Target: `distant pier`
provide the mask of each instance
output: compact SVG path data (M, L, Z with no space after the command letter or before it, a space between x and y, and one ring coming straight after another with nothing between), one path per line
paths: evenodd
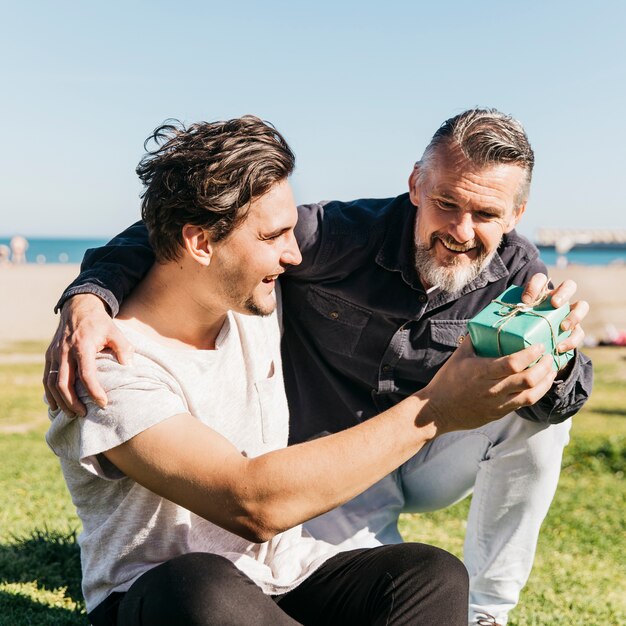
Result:
M546 265L564 268L571 264L596 265L626 265L626 229L552 229L545 228L537 230L535 242Z
M535 243L540 247L554 247L558 252L563 254L575 247L593 248L598 249L621 247L626 247L626 229L556 229L545 228L536 230L536 236Z

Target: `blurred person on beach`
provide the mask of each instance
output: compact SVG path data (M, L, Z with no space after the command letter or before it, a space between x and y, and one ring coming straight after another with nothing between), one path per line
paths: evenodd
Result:
M26 263L26 252L29 246L28 242L26 238L20 235L16 235L11 238L10 242L11 254L11 259L12 263L17 264Z
M549 285L545 268L534 245L514 231L528 203L534 156L523 127L513 118L491 109L471 109L448 120L439 128L409 176L409 192L392 199L325 202L300 206L295 235L303 255L301 264L289 266L281 277L284 317L282 352L290 416L290 444L308 441L361 424L436 381L451 356L467 349L466 322L512 284L525 285L524 302L534 302ZM580 324L589 309L585 301L574 303L561 328L572 333L558 348L561 353L574 348L576 356L557 374L545 373L546 391L536 400L478 428L449 433L426 443L420 451L361 495L305 525L313 535L337 544L366 530L384 545L402 542L397 526L399 514L445 508L474 492L467 521L464 560L470 575L469 624L478 624L485 613L496 617L491 623L505 624L531 571L539 530L556 490L563 448L568 443L570 419L588 399L592 384L591 362L577 349L585 336ZM104 247L87 253L80 277L63 293L61 323L47 354L44 381L49 402L81 415L85 410L73 387L78 374L93 397L104 406L107 394L95 375L94 354L107 346L125 360L133 348L106 314L117 315L119 306L155 262L145 225L137 223ZM537 369L517 370L508 357L499 358L501 380L529 384ZM568 280L547 292L554 307L567 303L575 296L576 284ZM478 406L485 399L470 391L461 402L467 407ZM479 384L483 359L476 359L471 381ZM469 382L457 377L450 389ZM494 381L494 391L504 383Z
M10 247L4 244L0 244L0 266L10 265Z
M478 359L468 341L425 387L372 418L334 434L287 448L289 416L282 374L279 319L275 289L278 276L302 261L294 234L298 213L288 181L295 158L282 136L272 126L253 116L223 122L160 126L152 135L157 147L146 155L136 169L145 186L141 212L157 259L141 282L122 303L114 323L118 333L135 346L132 364L108 350L101 351L93 364L108 401L97 404L79 381L77 392L87 411L80 420L51 397L48 443L57 455L83 527L80 537L83 589L91 625L289 625L293 624L465 626L470 582L462 562L442 549L415 543L382 545L366 527L336 545L310 536L301 524L351 499L413 457L426 444L450 432L480 427L543 396L552 383L551 360L547 355L527 371L543 352L534 346L505 359ZM54 368L47 371L49 384L58 376Z

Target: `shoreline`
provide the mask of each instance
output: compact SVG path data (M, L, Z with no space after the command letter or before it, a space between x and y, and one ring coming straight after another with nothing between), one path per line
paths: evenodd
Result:
M58 324L58 318L52 310L63 290L79 273L80 264L23 264L25 265L0 266L0 291L2 298L0 309L0 342L4 344L20 341L50 341ZM589 301L590 311L583 325L588 337L594 336L598 341L606 337L606 325L612 325L619 331L626 330L626 295L620 287L626 282L626 266L620 265L596 266L571 265L565 268L548 267L549 274L554 283L558 284L568 278L576 281L578 287L576 299Z

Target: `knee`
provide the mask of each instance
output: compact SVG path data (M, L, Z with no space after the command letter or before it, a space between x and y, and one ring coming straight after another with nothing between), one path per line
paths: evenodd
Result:
M404 579L422 587L425 581L432 593L435 589L441 597L451 596L467 596L469 584L469 578L467 570L462 561L450 553L440 548L430 545L415 543L407 543L396 546L388 546L388 548L395 548L396 554L390 555L396 569L397 579Z
M149 572L145 579L145 584L129 590L128 596L133 597L140 596L143 623L158 624L184 624L188 626L198 626L210 623L216 626L235 626L241 623L236 599L232 591L248 579L227 559L217 555L205 553L189 553L172 559Z
M214 597L219 598L232 584L233 579L242 576L234 564L224 557L208 553L189 553L175 558L164 564L164 576L167 580L171 589L181 589L180 593L186 597L200 596L209 598Z
M467 595L469 586L469 576L466 568L460 559L445 550L432 546L426 546L422 553L424 559L429 572L433 579L433 582L444 596L453 596L455 597Z
M546 426L528 438L527 443L529 468L538 476L554 473L558 476L560 469L563 451L565 447L569 442L569 432L571 425L571 420L567 420L563 423Z
M544 424L527 420L515 414L511 414L500 420L495 422L490 433L494 443L488 454L487 461L489 465L498 466L505 462L509 476L513 472L520 476L541 478L552 475L558 477L563 450L569 441L569 432L571 425L571 418L559 424ZM501 466L498 471L503 471Z
M422 544L404 544L400 561L400 568L394 577L394 610L398 615L403 614L413 615L411 623L459 625L466 624L469 598L469 578L467 570L461 561L450 553L436 547Z

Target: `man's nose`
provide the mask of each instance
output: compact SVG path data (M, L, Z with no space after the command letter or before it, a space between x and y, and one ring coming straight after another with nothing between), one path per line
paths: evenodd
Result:
M454 220L450 225L449 233L458 243L465 243L474 239L474 226L473 217L470 212L462 212L456 216Z
M293 233L291 233L286 246L281 257L281 263L287 265L298 265L301 263L302 259L298 244L295 237Z

